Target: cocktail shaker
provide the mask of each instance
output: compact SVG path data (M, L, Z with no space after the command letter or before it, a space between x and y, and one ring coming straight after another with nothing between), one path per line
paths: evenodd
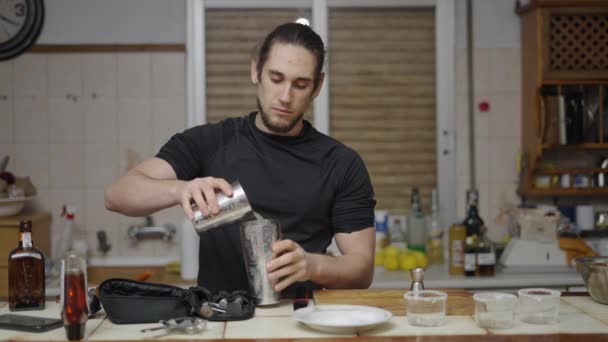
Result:
M204 216L201 211L195 203L192 204L193 213L194 213L193 225L197 232L202 233L214 228L227 224L234 223L251 218L253 218L253 212L243 188L240 183L237 181L231 184L233 193L232 197L227 196L221 192L216 193L218 204L220 209L219 213L215 215L209 214L208 216Z

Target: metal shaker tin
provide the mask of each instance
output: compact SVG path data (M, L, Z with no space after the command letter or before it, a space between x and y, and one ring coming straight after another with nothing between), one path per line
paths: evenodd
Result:
M240 183L237 181L231 184L233 194L232 198L227 196L221 192L216 193L220 212L215 215L211 214L207 216L204 216L195 202L192 206L194 217L192 221L193 225L197 232L201 233L217 227L247 219L253 216L253 212L243 188Z

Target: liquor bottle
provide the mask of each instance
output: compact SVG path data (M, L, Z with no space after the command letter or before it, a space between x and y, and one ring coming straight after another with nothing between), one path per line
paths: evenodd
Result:
M20 238L18 247L9 254L9 272L8 276L9 290L9 311L32 310L41 310L45 308L45 275L44 256L38 249L34 248L32 238L32 222L28 220L24 220L20 222Z
M86 323L88 320L88 310L86 289L87 289L86 267L84 258L74 253L69 253L63 262L62 273L63 273L62 292L62 309L61 314L68 340L81 340L85 337Z
M451 275L464 275L464 253L465 249L466 229L461 223L457 223L452 225L449 230L449 254L450 266L449 271Z
M411 249L425 252L426 236L426 223L425 216L422 210L420 202L420 196L418 188L414 187L411 194L411 209L408 226L408 248Z
M469 190L467 193L467 202L468 206L467 215L463 223L466 229L465 252L465 267L464 272L465 276L475 276L477 267L476 264L477 257L476 257L479 239L481 235L481 228L485 225L478 213L478 200L479 196L477 190Z
M429 264L439 264L443 262L443 239L444 231L439 222L438 203L437 193L436 189L433 189L431 197L432 199L432 211L429 222L428 236L426 250Z
M495 252L492 241L489 240L486 233L487 230L485 226L482 227L481 236L478 243L477 250L477 272L476 272L478 276L495 276L495 267L496 261Z

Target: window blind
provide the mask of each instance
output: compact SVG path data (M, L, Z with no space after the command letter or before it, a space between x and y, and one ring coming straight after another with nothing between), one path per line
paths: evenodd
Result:
M411 188L415 186L421 190L423 206L429 211L431 190L436 186L436 135L435 84L435 15L433 9L386 8L379 9L364 8L337 8L329 10L329 47L328 52L330 75L330 131L332 136L359 152L366 164L375 190L378 209L400 210L409 208Z

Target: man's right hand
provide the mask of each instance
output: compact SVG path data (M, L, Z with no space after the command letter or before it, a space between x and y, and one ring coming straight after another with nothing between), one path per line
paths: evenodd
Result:
M218 214L220 211L216 195L216 190L222 191L227 196L231 197L233 195L231 185L223 178L205 177L203 178L196 178L190 181L184 182L176 189L176 200L183 207L184 211L189 219L192 220L194 216L192 208L192 202L196 203L204 216L208 216L211 212L212 215Z

